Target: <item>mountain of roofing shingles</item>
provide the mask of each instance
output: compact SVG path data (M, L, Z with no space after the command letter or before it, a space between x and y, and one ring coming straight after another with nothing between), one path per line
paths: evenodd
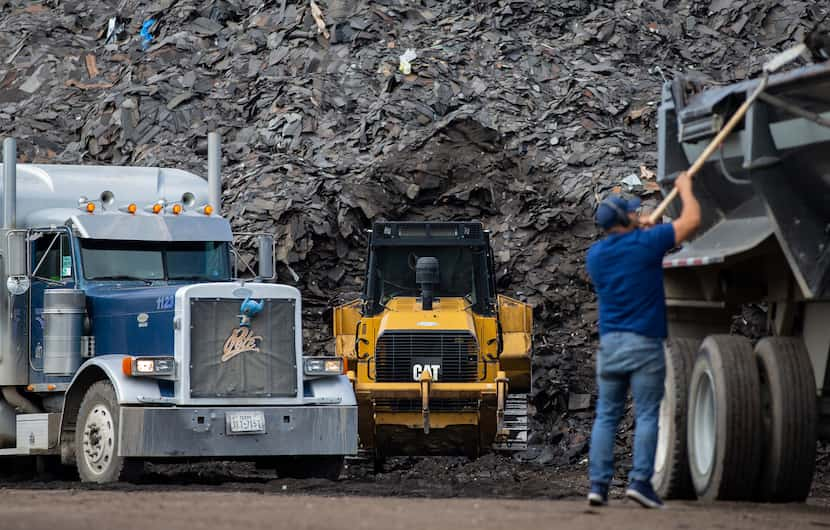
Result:
M592 355L597 309L581 258L596 235L591 216L597 197L618 186L656 201L654 181L656 109L663 80L690 71L703 83L726 83L756 74L765 57L804 37L830 10L825 2L757 0L563 1L497 0L277 0L43 1L0 0L0 134L17 136L21 161L174 166L205 174L206 132L217 129L224 136L224 212L239 231L268 231L277 234L280 281L298 284L306 299L306 339L309 350L331 350L328 306L360 291L365 255L364 229L378 219L481 219L493 233L500 289L534 304L538 323L534 367L537 441L559 441L565 448L581 442L590 414L561 417L570 393L593 393ZM416 53L409 70L402 68L400 58L410 48ZM563 451L559 458L577 459L579 451Z

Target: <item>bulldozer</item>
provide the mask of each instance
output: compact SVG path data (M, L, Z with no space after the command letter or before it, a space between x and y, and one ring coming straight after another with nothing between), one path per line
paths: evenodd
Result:
M532 307L522 302L497 293L494 258L489 233L480 222L459 222L376 222L369 232L367 267L361 298L337 307L332 311L336 354L344 359L344 369L353 384L358 401L358 426L361 451L381 465L386 456L464 455L474 458L488 451L525 450L527 443L532 341Z

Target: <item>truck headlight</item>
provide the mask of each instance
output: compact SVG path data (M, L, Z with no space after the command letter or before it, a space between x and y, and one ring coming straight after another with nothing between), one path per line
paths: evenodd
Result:
M122 362L122 370L126 376L174 376L176 371L176 363L174 357L125 357Z
M304 360L304 374L307 375L321 376L326 375L340 375L343 371L343 362L341 358L337 357L306 357Z

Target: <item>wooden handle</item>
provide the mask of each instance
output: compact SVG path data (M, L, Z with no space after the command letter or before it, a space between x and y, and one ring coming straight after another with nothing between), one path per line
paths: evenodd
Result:
M715 137L698 157L693 164L686 172L692 177L697 173L721 145L743 117L754 102L767 86L768 78L765 74L756 90L750 95ZM675 187L649 216L649 222L653 224L658 221L668 206L678 194L678 189Z

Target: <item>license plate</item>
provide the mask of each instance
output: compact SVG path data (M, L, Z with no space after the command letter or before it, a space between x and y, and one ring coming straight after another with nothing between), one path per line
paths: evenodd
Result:
M227 434L256 434L265 433L266 424L263 411L242 411L238 412L226 412L226 430Z
M411 373L414 381L420 381L423 372L429 372L432 381L439 381L441 376L441 369L440 358L416 358L412 360L411 367Z

